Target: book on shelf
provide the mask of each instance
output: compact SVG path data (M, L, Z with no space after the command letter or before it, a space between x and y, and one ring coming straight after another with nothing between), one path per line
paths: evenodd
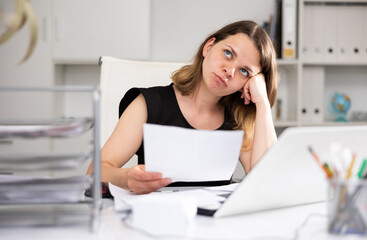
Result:
M277 58L281 58L282 57L281 53L282 33L282 26L281 22L282 18L282 0L275 0L274 3L274 8L273 13L271 19L269 35L274 47L277 57Z

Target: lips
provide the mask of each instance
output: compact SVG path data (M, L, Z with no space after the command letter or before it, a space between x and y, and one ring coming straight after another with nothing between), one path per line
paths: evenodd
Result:
M227 85L227 81L226 81L222 78L215 74L214 74L216 79L218 79L216 80L222 84L222 85L226 87Z

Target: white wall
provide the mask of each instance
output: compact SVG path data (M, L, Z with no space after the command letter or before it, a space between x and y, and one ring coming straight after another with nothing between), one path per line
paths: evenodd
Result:
M197 49L204 39L213 32L231 22L241 20L252 20L261 25L264 21L268 22L273 10L273 1L269 0L257 0L255 1L247 0L157 0L152 0L151 7L151 49L150 60L159 61L190 61Z

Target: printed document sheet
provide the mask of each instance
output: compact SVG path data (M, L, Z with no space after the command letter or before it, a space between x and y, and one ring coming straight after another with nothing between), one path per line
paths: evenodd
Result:
M238 161L243 138L243 131L239 130L232 131L218 130L214 131L206 130L200 130L150 124L144 124L144 141L145 161L146 171L161 172L163 176L171 178L172 182L183 181L187 182L194 181L207 181L230 180Z

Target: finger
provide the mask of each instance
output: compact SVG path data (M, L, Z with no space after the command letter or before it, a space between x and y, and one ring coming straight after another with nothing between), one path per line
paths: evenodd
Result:
M249 103L251 99L250 91L250 87L249 82L247 82L244 87L244 91L243 92L245 100L245 104L249 104Z
M265 78L263 74L263 72L262 74L261 72L257 74L253 77L256 77L256 79L261 80L265 82Z
M261 76L259 77L263 77L265 76L261 73L263 72L258 72L258 73L252 76L251 78Z
M162 174L158 172L138 172L133 176L134 178L135 179L141 181L147 181L158 180L162 179Z
M131 190L139 194L143 194L152 192L164 187L171 183L171 179L169 178L163 178L163 179L151 181L137 182L131 184Z
M145 181L158 180L162 178L162 174L158 172L146 172L145 170L145 166L143 165L139 165L135 167L134 168L134 172L133 170L132 176L133 178L139 181Z

